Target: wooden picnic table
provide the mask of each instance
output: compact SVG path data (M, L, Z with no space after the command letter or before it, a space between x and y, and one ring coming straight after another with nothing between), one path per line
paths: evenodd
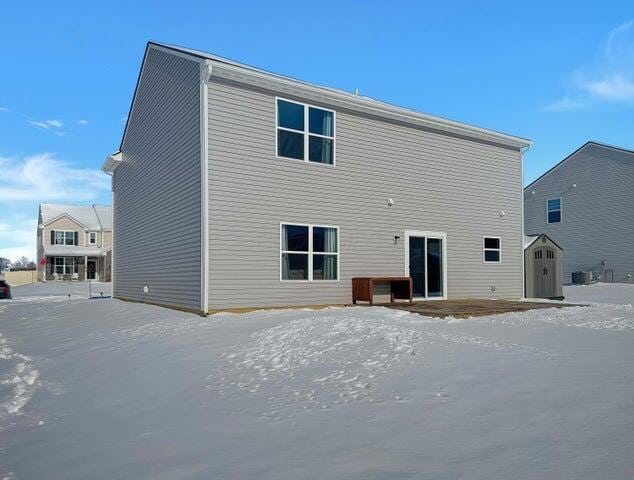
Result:
M390 300L392 304L397 299L404 300L408 300L411 305L413 302L413 286L411 277L399 276L374 276L372 277L358 277L352 278L352 296L353 304L360 300L369 302L369 305L373 305L374 285L381 283L389 283L390 287Z

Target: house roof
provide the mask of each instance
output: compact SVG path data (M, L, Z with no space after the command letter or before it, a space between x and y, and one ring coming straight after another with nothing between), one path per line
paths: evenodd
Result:
M581 151L591 146L595 146L605 148L617 150L629 154L634 154L634 150L631 150L620 147L614 146L609 144L591 140L587 142L567 156L562 160L544 173L524 188L524 190L528 189L540 180L555 170L571 158Z
M274 73L231 60L211 53L179 46L150 41L147 45L143 62L144 64L149 48L162 49L210 64L212 76L216 75L245 83L251 83L264 88L270 87L291 94L293 89L298 90L297 96L313 98L322 102L371 114L444 132L492 143L510 146L519 149L529 147L533 144L530 140L500 132L446 119L376 100L372 98L333 88L314 84ZM120 151L122 148L134 105L133 99L121 142ZM141 68L134 94L136 96L142 72Z
M43 226L61 217L67 216L89 230L112 230L112 205L76 205L56 204L42 203L40 205L41 219Z

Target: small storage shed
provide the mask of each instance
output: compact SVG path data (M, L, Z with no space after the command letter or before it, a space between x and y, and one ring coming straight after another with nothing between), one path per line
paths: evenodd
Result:
M563 300L563 278L562 273L563 249L549 237L544 234L525 236L524 246L525 268L525 297L530 298L543 298Z

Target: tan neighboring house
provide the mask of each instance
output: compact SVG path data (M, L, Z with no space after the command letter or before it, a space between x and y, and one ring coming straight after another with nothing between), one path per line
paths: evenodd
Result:
M38 281L61 280L75 280L79 281L96 280L109 282L111 278L112 250L112 207L108 205L67 205L42 203L39 208L37 237Z

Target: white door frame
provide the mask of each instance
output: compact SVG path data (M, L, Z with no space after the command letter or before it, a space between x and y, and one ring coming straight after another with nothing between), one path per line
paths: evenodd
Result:
M404 235L405 247L405 264L404 266L405 276L410 276L410 262L409 241L410 237L422 237L442 240L442 251L443 297L415 297L414 300L447 300L447 237L446 232L436 232L412 230L405 230ZM424 282L425 292L427 296L427 244L426 240L424 244L425 266L425 277Z

